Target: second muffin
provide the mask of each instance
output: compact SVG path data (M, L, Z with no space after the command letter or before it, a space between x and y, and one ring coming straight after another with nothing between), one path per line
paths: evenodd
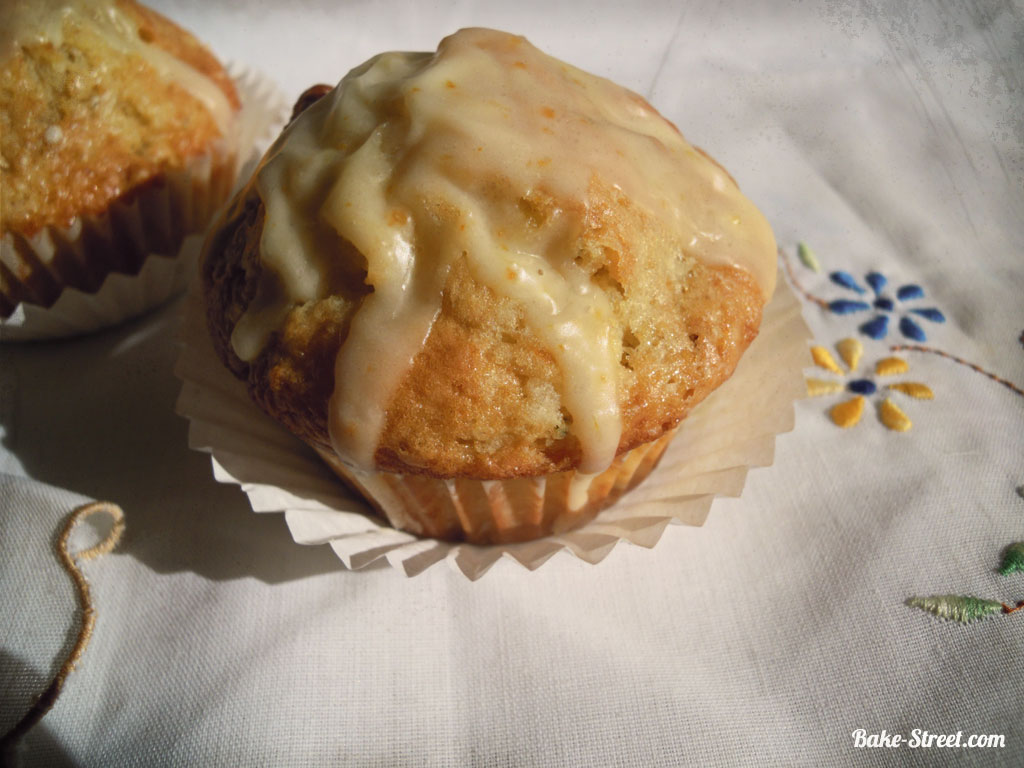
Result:
M202 232L218 206L226 200L235 178L238 96L224 68L194 37L159 14L131 0L72 0L32 2L15 0L0 9L0 181L3 185L0 268L0 317L7 317L21 301L48 308L68 287L93 294L111 272L135 274L148 254L176 255L186 235Z

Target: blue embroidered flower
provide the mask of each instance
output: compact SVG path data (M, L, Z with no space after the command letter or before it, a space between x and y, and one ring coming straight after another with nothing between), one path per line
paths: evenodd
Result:
M918 284L907 284L897 288L894 299L884 292L889 280L880 272L869 272L864 277L874 295L872 301L842 299L829 302L828 307L833 313L845 315L874 309L878 312L875 317L858 327L864 335L876 340L885 338L889 330L890 316L899 316L899 329L903 336L914 341L925 342L927 337L922 327L911 314L935 323L944 323L946 318L940 310L934 307L914 308L904 308L902 303L925 298L924 290ZM844 271L837 271L830 274L831 281L866 298L869 291L859 284L853 276Z

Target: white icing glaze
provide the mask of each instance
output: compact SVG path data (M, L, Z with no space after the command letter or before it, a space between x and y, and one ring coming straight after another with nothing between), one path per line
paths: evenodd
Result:
M598 474L585 474L577 472L571 478L569 484L569 492L567 505L570 510L574 511L578 511L584 507L589 499L589 489Z
M256 298L234 329L232 344L240 359L253 360L292 307L331 294L331 262L343 253L339 238L349 241L366 257L367 284L373 287L356 313L335 365L335 390L329 405L330 437L340 459L353 466L371 470L390 399L421 348L441 307L441 293L452 262L463 257L476 279L519 304L531 329L546 345L563 373L561 396L582 450L581 473L601 472L613 461L622 432L615 377L622 346L607 297L573 261L593 180L612 185L650 215L667 221L685 252L712 264L734 264L750 272L768 297L774 286L775 245L769 226L723 171L686 142L675 128L633 93L544 55L519 36L471 28L443 40L436 54L386 53L352 71L335 90L310 107L276 142L256 180L266 210L260 251L264 269ZM557 208L540 222L521 203L535 193L555 201Z
M58 47L62 44L66 28L71 25L86 29L100 37L112 48L126 54L138 55L154 68L163 79L177 84L202 103L215 120L222 135L228 136L233 126L233 109L229 100L217 84L196 69L155 45L146 42L140 38L137 24L131 16L118 7L116 0L1 0L0 5L0 61L6 61L26 45L48 43Z

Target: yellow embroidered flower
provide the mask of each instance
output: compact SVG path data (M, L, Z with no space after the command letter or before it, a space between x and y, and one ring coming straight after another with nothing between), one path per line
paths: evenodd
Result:
M873 378L861 378L853 376L864 352L862 343L854 338L844 338L836 344L836 348L849 373L844 371L828 349L821 346L812 347L811 352L815 365L823 370L842 376L842 380L830 379L806 378L808 396L820 396L848 391L854 396L834 406L829 412L831 420L837 425L844 428L855 426L861 420L868 398L878 392L879 386ZM879 419L888 429L903 432L907 431L913 426L911 420L891 398L887 397L878 405ZM888 390L900 392L916 399L934 399L934 393L926 384L912 381L901 381L885 386ZM875 377L886 377L906 373L909 369L907 362L899 357L888 357L876 362L874 373Z

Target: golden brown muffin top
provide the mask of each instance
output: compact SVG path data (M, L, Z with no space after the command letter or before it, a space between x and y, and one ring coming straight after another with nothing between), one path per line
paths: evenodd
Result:
M155 12L130 0L13 0L0 6L0 185L3 191L0 233L11 231L30 236L46 225L68 226L78 214L99 215L116 199L168 169L182 168L189 159L207 152L218 139L230 136L239 102L229 77L214 57L193 36Z
M300 115L271 149L231 223L212 242L214 251L226 243L246 274L245 287L207 267L208 292L233 306L214 310L215 339L230 315L230 364L247 375L257 400L309 441L322 445L309 379L331 361L326 431L335 453L354 467L493 477L536 474L572 466L589 473L605 468L619 451L660 435L727 376L756 332L761 306L774 287L775 245L769 226L723 170L684 140L676 128L634 93L546 56L519 36L470 28L443 40L436 54L383 53L350 73L337 88Z

